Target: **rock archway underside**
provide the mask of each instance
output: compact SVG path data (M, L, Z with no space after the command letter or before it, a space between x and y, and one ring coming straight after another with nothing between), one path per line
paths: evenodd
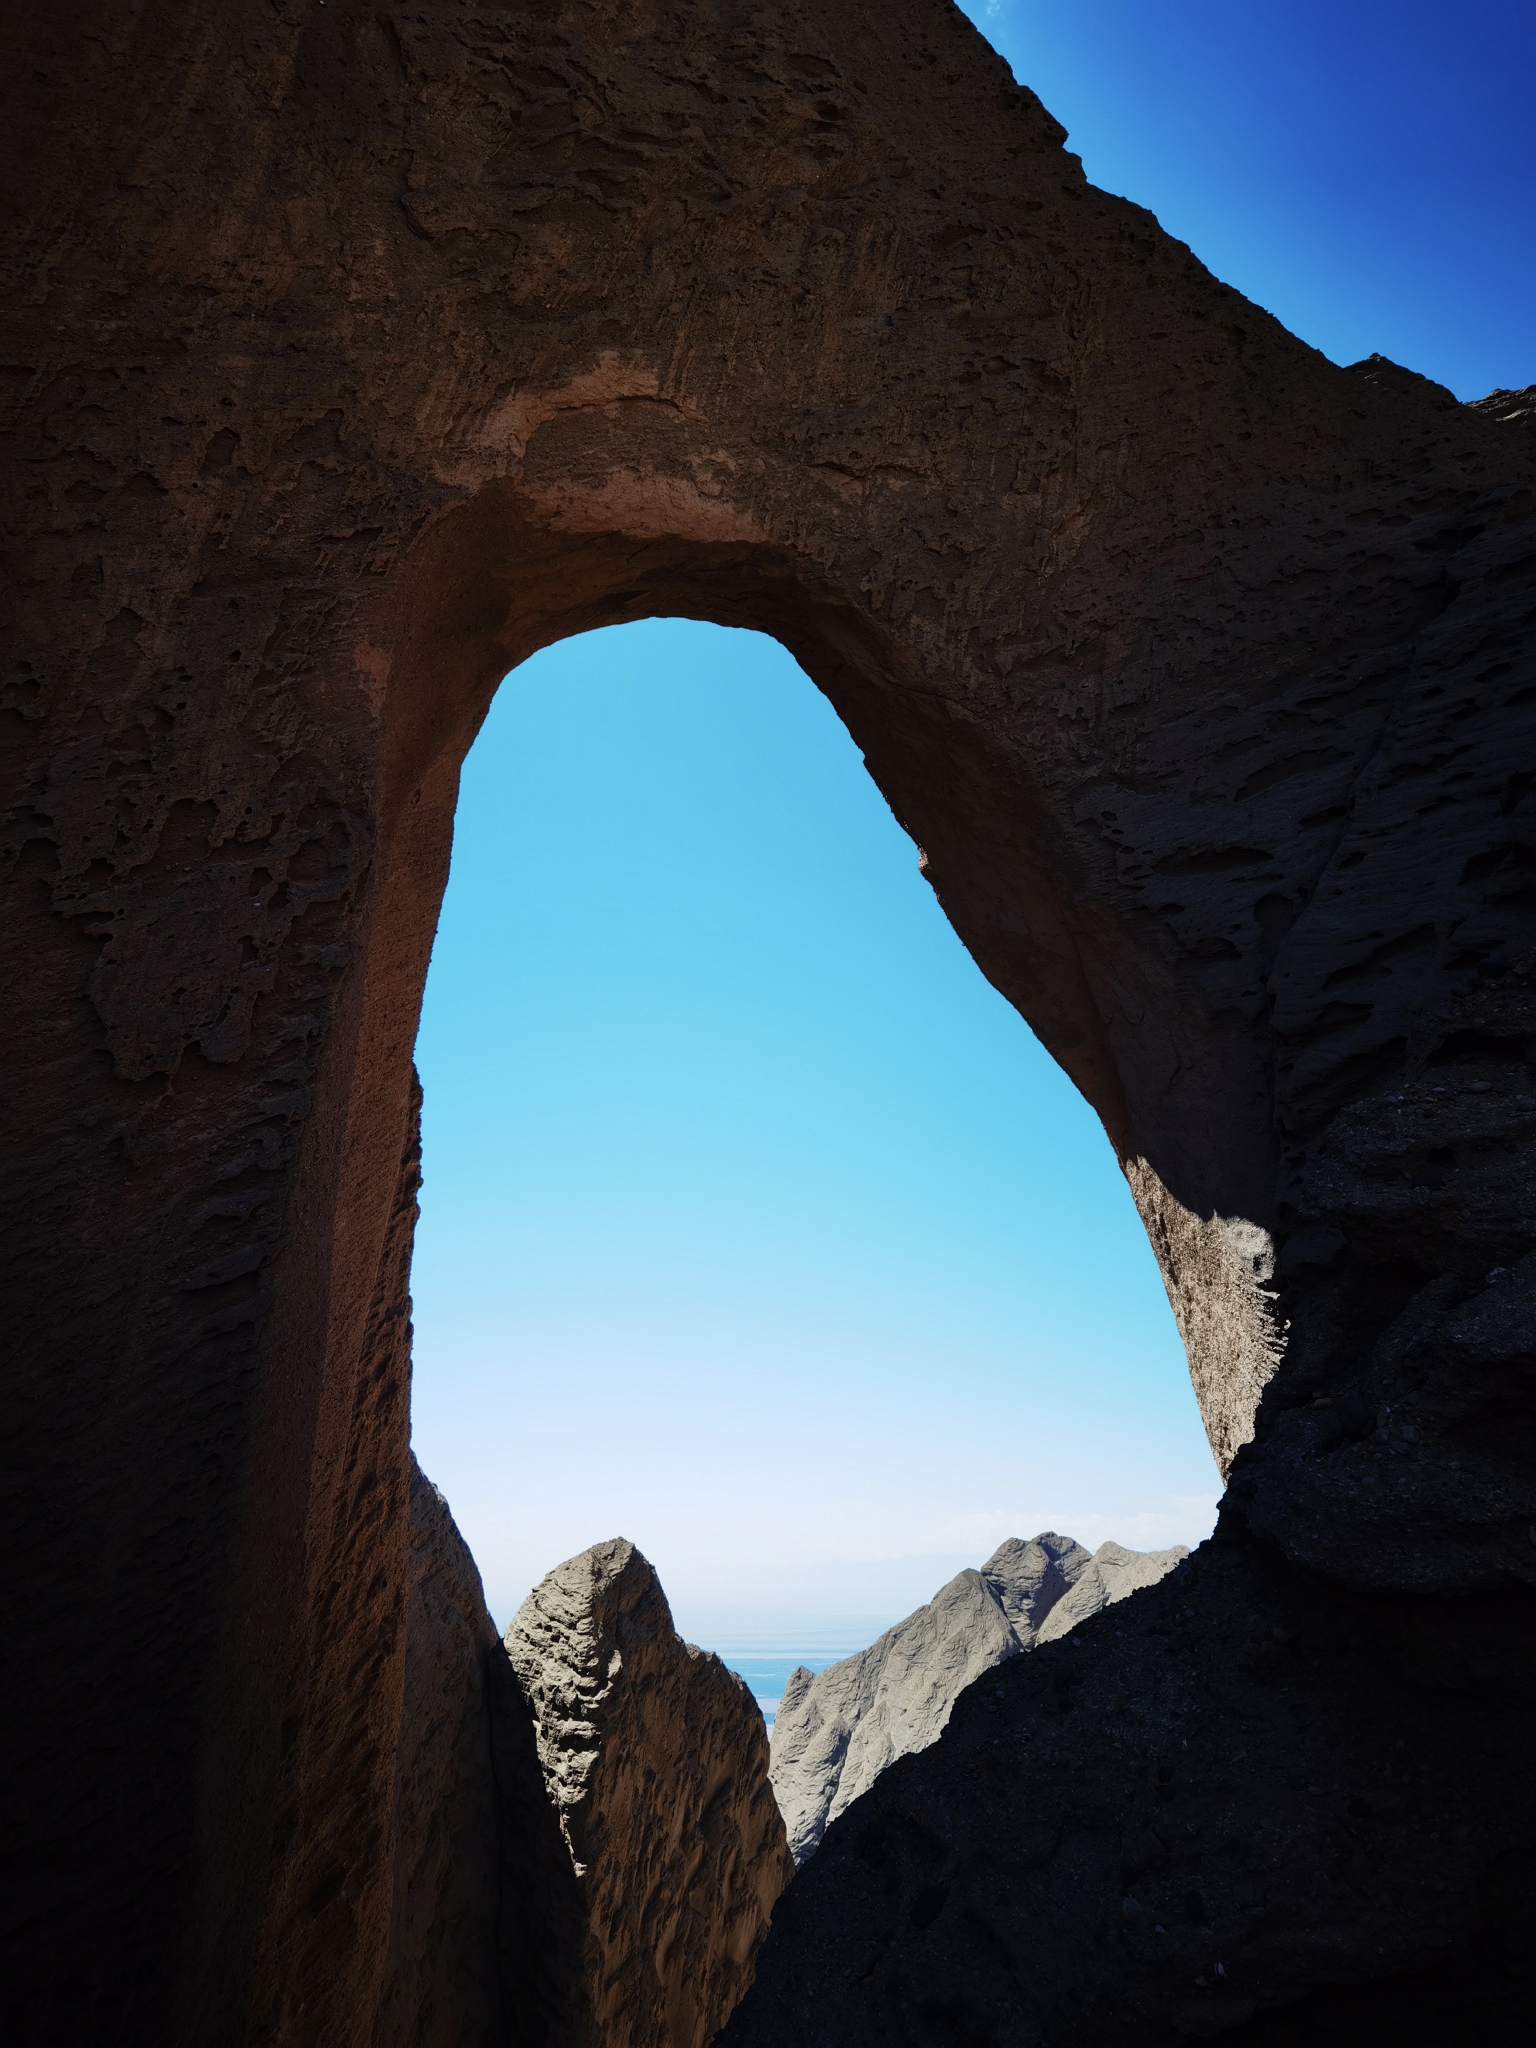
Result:
M515 1989L490 1987L454 1906L403 1902L406 1721L446 1708L424 1635L409 1684L408 1263L416 1168L411 1052L464 757L500 676L543 644L601 623L678 613L775 634L837 707L969 950L1098 1109L1160 1257L1227 1492L1217 1540L1136 1608L966 1696L938 1747L890 1770L787 1892L728 2043L1044 2043L1415 2038L1435 2013L1495 2015L1531 1942L1536 1058L1536 434L1530 393L1468 404L1384 360L1338 369L1210 275L1144 211L1089 186L1058 125L945 0L170 1L152 9L67 0L10 12L6 227L6 1174L10 1863L25 1881L6 1996L39 2041L371 2044L532 2038Z

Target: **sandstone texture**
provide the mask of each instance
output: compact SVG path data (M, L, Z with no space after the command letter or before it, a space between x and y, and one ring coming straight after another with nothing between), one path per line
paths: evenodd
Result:
M797 1865L813 1855L829 1823L865 1792L889 1762L936 1742L960 1693L979 1675L1161 1577L1188 1554L1181 1546L1156 1554L1134 1553L1109 1542L1093 1555L1072 1540L1047 1531L1029 1541L1007 1540L980 1570L962 1571L933 1598L864 1651L813 1674L802 1666L789 1676L777 1711L771 1743L771 1779Z
M499 1815L492 1764L492 1692L487 1667L502 1655L494 1624L486 1609L479 1575L442 1496L411 1459L405 1674L397 1751L395 1874L389 1959L376 2036L377 2048L501 2048L508 2034L498 1974L499 1915L502 1884Z
M578 1887L580 1918L577 1966L557 2040L562 2048L706 2048L746 1989L774 1904L793 1870L768 1776L768 1743L760 1712L745 1682L715 1657L679 1639L656 1573L631 1543L619 1539L592 1547L547 1576L524 1602L505 1638L505 1648L533 1718L539 1761Z
M405 1617L405 1676L396 1751L394 1860L388 1956L371 2048L562 2048L581 2039L591 2001L584 1903L539 1755L539 1729L488 1611L477 1569L443 1498L411 1459ZM302 2031L302 2016L283 2021L287 2033Z
M25 1879L1 1957L13 2030L33 2042L371 2044L395 1969L410 1567L408 1248L413 1036L450 846L459 765L501 676L538 647L593 625L671 612L774 633L827 694L908 833L957 933L1098 1110L1159 1257L1226 1494L1221 1574L1196 1579L1200 1738L1229 1798L1201 1853L1291 1875L1311 1914L1246 2026L1281 2028L1284 1996L1404 2003L1418 1968L1477 1972L1511 1859L1529 1853L1536 1721L1523 1673L1536 1587L1536 438L1529 392L1472 404L1381 358L1337 369L1215 279L1143 209L1090 187L1059 126L944 0L412 0L170 0L154 9L66 0L7 14L0 376L5 608L0 627L0 1080L10 1152L3 1192L8 1852ZM1124 1792L1114 1750L1069 1713L1040 1783L1062 1816L1030 1931L1020 2010L1107 2012L1077 1855ZM790 1892L758 1973L764 2009L839 2011L858 1919L912 1985L965 1912L919 1927L898 1883L846 1918L834 1895L848 1813ZM1363 1732L1399 1773L1403 1835L1366 1838L1344 1799L1311 1806L1306 1857L1287 1863L1265 1817L1295 1753L1352 1757ZM1281 1612L1347 1616L1251 1711L1248 1624L1268 1586ZM1003 1670L1004 1694L1076 1659L1084 1698L1118 1697L1114 1610ZM954 1852L1006 1858L1032 1763L989 1801L955 1794ZM868 1797L949 1781L966 1715L883 1775ZM1156 1955L1117 1950L1115 2012L1150 2012ZM511 1950L538 1957L533 1897L510 1887ZM1459 1689L1510 1750L1489 1762Z

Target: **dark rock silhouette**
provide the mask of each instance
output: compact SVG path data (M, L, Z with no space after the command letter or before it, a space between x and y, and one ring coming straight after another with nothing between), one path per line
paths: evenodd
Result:
M1497 1603L1365 1599L1299 1576L1252 1546L1218 1541L1198 1550L1185 1570L972 1683L935 1746L894 1762L828 1832L781 1902L751 1991L722 2036L721 2048L844 2048L951 2040L1063 2047L1208 2039L1378 2047L1520 2040L1531 1994L1528 1701L1536 1667L1530 1644L1506 1640L1496 1669L1488 1647L1500 1626ZM1511 1787L1518 1810L1496 1820Z
M1143 210L1088 187L1054 120L941 0L458 6L65 2L8 19L3 372L7 611L3 630L5 1079L7 1843L22 1894L4 1929L8 2019L29 2042L371 2044L401 1967L397 1887L409 1639L408 1296L413 1033L446 866L459 765L501 674L540 645L598 623L674 612L775 633L827 693L908 832L958 934L1098 1109L1161 1261L1228 1496L1176 1673L1222 1802L1200 1825L1210 1869L1292 1887L1311 1918L1241 1992L1269 2042L1344 1999L1356 2028L1423 2010L1416 1971L1482 1998L1531 1844L1534 1387L1536 453L1529 393L1472 405L1386 361L1337 369L1212 277ZM869 1794L893 1830L862 1864L835 1826L783 1908L736 2029L844 2012L879 1914L889 2041L985 2029L937 1985L936 1944L992 1938L932 1889L1014 1854L1030 1759L994 1801L949 1795L974 1693L934 1748L896 1764ZM1084 2040L1172 2025L1155 1952L1084 1942L1122 1867L1120 1759L1083 1707L1055 1722L1016 2039L1060 2013ZM1082 1701L1121 1697L1112 1614L1004 1673L1004 1695L1073 1669ZM1307 1850L1276 1844L1276 1789L1314 1751L1360 1778L1305 1810ZM1261 1687L1250 1616L1325 1617ZM914 1785L932 1872L909 1897L900 1802ZM1362 1833L1387 1758L1410 1841ZM503 1881L511 1951L538 1914Z
M958 1694L981 1674L1159 1579L1188 1554L1181 1545L1160 1553L1137 1553L1109 1541L1093 1555L1074 1541L1046 1531L1030 1541L1006 1540L980 1570L963 1570L924 1605L860 1652L815 1674L800 1666L788 1678L774 1721L771 1778L797 1865L812 1856L830 1821L847 1809L895 1758L925 1748L940 1737Z

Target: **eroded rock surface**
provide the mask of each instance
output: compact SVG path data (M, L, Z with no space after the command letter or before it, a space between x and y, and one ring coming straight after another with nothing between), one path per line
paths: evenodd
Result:
M1079 1623L1159 1581L1189 1554L1182 1545L1156 1552L1140 1553L1107 1541L1089 1558L1064 1595L1049 1608L1038 1629L1036 1641L1054 1641Z
M631 1543L617 1540L595 1546L548 1575L524 1602L505 1638L506 1651L533 1716L539 1759L576 1880L581 1916L577 1967L554 2048L705 2048L746 1989L773 1907L793 1868L768 1778L768 1746L762 1716L746 1684L716 1657L680 1640L655 1571Z
M502 1655L477 1570L443 1497L411 1458L405 1673L397 1761L395 1876L389 1975L382 1994L376 2048L505 2048L507 2034L497 1962L502 1882L498 1803L493 1772L490 1663Z
M879 1637L868 1649L814 1674L800 1666L788 1679L777 1711L771 1745L771 1778L797 1865L813 1855L829 1823L861 1796L893 1760L937 1741L959 1694L978 1676L1160 1578L1188 1554L1181 1546L1155 1554L1134 1553L1109 1542L1093 1555L1072 1540L1046 1531L1030 1541L1006 1540L980 1570L963 1570L925 1605Z
M371 2044L392 1963L396 1755L408 1655L408 1326L400 1164L411 1134L410 1055L449 851L460 763L501 676L541 645L593 625L672 612L775 633L830 697L974 957L1097 1108L1160 1258L1228 1496L1223 1534L1310 1602L1357 1596L1389 1635L1404 1602L1477 1638L1477 1667L1514 1673L1536 1575L1536 1378L1527 1320L1536 1232L1536 446L1528 391L1474 405L1379 357L1339 369L1215 279L1143 209L1090 187L1058 124L945 0L518 4L78 0L10 11L4 201L3 1035L7 1485L8 1853L26 1881L0 1963L13 2027L38 2042ZM1475 1855L1375 1860L1406 1928L1462 1922L1497 1875L1521 1793L1424 1739L1414 1695L1349 1660L1300 1667L1294 1725L1347 1753L1358 1722L1417 1761L1425 1812L1456 1784ZM1291 1952L1290 1986L1374 1973L1385 2013L1410 1967L1339 1878L1357 1852L1348 1803L1315 1809L1316 1878L1334 1920ZM1244 1798L1285 1766L1248 1739L1239 1640L1213 1610L1202 1619L1211 1755L1245 1756ZM1077 1878L1040 1889L1025 1997L1094 1996ZM1089 1743L1047 1777L1067 1845L1098 1827ZM1099 1620L1045 1651L1114 1672ZM886 1931L910 1975L925 1932L904 1918ZM879 1781L941 1770L950 1733ZM990 1855L992 1809L973 1806L971 1854ZM1490 1680L1495 1717L1514 1713L1514 1676ZM784 1982L816 1973L785 1937Z

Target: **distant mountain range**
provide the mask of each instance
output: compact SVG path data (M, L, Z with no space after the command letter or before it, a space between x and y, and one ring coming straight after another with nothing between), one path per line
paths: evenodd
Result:
M785 1683L771 1736L770 1775L797 1866L814 1854L828 1825L897 1757L928 1747L943 1730L959 1692L988 1669L1065 1634L1081 1621L1159 1579L1189 1554L1183 1546L1143 1554L1106 1541L1094 1554L1069 1538L1048 1531L1027 1542L1014 1537L1004 1542L982 1568L962 1571L928 1603L885 1632L868 1648L815 1674L799 1666Z

